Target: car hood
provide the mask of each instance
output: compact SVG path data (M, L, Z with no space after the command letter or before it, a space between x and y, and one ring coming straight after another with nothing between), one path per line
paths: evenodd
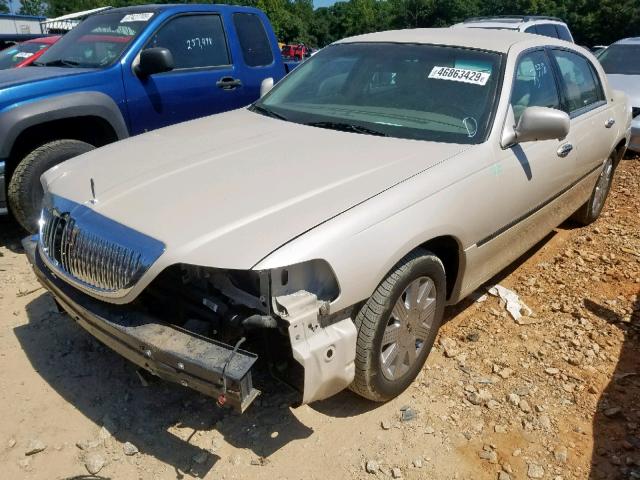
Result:
M611 74L607 75L609 84L614 89L622 91L629 97L630 102L633 107L640 107L640 75L632 75Z
M62 77L80 74L96 70L94 69L55 67L43 67L31 66L27 68L16 68L0 70L0 97L1 99L3 90L14 86L36 81L52 79L58 77Z
M224 268L248 269L283 244L352 207L464 150L470 146L398 139L342 132L296 124L267 117L243 109L162 129L110 145L63 163L44 174L43 183L49 192L87 206L109 218L163 242L167 247L161 259L162 264L185 263ZM92 203L91 178L94 184L97 202Z

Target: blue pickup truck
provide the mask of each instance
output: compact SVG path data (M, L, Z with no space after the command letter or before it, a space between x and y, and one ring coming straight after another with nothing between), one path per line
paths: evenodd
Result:
M43 54L30 68L0 71L0 215L10 210L23 227L32 232L36 229L42 195L39 177L46 170L65 160L97 147L134 135L172 124L249 105L295 65L283 62L274 33L266 15L258 9L224 5L186 5L141 6L113 9L89 17Z

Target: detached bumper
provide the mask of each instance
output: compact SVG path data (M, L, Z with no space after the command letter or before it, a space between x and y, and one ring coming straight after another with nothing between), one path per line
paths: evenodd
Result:
M5 195L6 190L5 171L5 165L6 165L4 161L0 161L0 215L6 215L8 212L6 194Z
M126 307L102 303L87 296L57 279L45 266L36 247L36 236L23 240L25 251L38 279L46 289L50 291L61 306L76 322L104 344L130 361L163 379L183 385L215 398L224 393L228 405L242 413L258 395L259 391L253 388L251 370L257 358L255 354L238 349L232 356L233 347L207 338L201 337L164 323L145 314ZM226 392L223 386L226 378Z
M630 131L630 138L629 142L628 149L635 152L640 153L640 115L632 120Z

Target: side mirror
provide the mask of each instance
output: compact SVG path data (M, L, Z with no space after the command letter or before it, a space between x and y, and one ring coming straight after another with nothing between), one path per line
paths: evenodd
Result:
M153 47L155 48L144 49L140 54L139 62L135 69L137 76L146 77L157 73L161 73L173 70L175 65L171 51L162 47Z
M508 124L503 135L502 144L505 148L518 143L556 139L560 140L564 138L568 135L570 127L570 119L567 113L556 109L544 107L528 107L523 112L515 128ZM511 120L514 118L510 115Z
M274 80L271 76L267 78L263 79L260 86L260 97L262 97L265 95L273 88L274 84Z

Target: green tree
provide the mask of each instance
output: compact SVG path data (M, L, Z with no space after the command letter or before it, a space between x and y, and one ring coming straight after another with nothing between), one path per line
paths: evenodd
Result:
M0 0L0 13L8 13L9 11L9 6L7 2L7 0Z
M20 14L26 15L41 16L46 16L48 9L48 4L43 0L22 0L21 3Z

